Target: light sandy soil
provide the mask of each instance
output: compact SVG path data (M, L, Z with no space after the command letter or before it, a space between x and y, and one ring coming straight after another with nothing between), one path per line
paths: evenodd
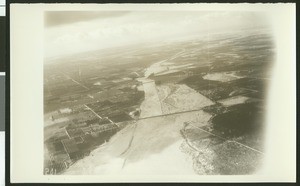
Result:
M182 50L169 58L155 63L151 65L151 66L146 69L144 74L147 79L152 74L156 75L161 74L167 74L171 72L176 72L178 69L188 67L186 66L190 66L193 64L181 65L174 65L174 63L170 62L178 57L182 56L184 54L185 50Z
M192 164L193 163L191 158L185 154L179 151L180 147L183 142L181 139L173 144L164 149L158 154L154 154L150 155L147 157L142 161L134 162L130 164L127 165L123 171L124 174L135 175L139 175L143 174L148 175L154 175L152 174L159 175L194 175L196 174L193 169ZM143 167L147 167L144 170Z
M215 73L205 74L207 75L203 76L203 79L216 81L225 82L226 82L238 79L243 78L242 76L237 76L235 72L223 72L219 73Z
M158 95L155 83L155 81L148 79L144 78L146 79L138 79L139 81L143 83L143 89L145 93L145 99L140 106L141 110L140 118L150 117L153 116L162 115L162 109L160 101Z
M214 102L204 96L200 94L196 91L185 85L181 84L168 84L160 86L157 87L158 91L158 94L161 102L163 114L167 114L193 110L197 110L210 105L214 104Z
M164 60L159 62L158 62L152 65L148 68L146 69L145 74L144 72L145 77L149 77L151 74L155 74L163 72L168 70L167 66L163 66L162 64L168 60Z
M218 102L224 105L225 106L230 106L244 103L249 100L250 100L250 98L245 96L234 96L236 97L226 98L228 99L219 100Z
M178 72L184 69L190 68L194 68L194 64L189 64L179 65L175 65L171 63L169 63L165 62L161 64L162 68L166 69L164 70L163 70L160 72L155 73L155 75L164 75L172 73ZM166 67L168 68L165 68Z

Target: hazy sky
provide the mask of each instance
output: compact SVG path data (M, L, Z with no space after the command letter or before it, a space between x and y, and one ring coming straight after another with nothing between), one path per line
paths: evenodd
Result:
M45 12L45 57L55 57L93 50L139 43L167 41L179 37L193 35L202 35L215 32L225 32L247 28L262 27L266 26L268 22L263 14L251 12L221 12L187 11L161 11L145 12L139 11L131 12L123 11L77 12L71 11L59 12Z

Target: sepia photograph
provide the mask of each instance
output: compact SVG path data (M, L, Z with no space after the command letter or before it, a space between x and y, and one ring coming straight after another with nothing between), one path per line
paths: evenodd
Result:
M142 182L253 182L285 181L292 182L295 178L296 137L295 86L295 6L291 4L191 4L12 4L10 8L11 84L11 168L12 182L73 183Z
M174 12L160 11L46 11L44 15L44 34L45 38L44 69L44 174L145 174L236 175L255 174L263 163L266 102L267 91L271 78L270 74L274 61L274 49L272 31L266 16L262 12L190 11L178 11Z

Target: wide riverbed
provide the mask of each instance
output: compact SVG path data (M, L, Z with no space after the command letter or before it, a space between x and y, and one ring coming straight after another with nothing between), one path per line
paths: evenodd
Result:
M173 175L177 174L194 175L193 158L187 151L186 139L182 135L181 131L184 127L185 123L189 123L198 126L206 125L211 117L211 115L201 110L203 107L214 104L212 101L185 85L173 84L168 84L157 86L154 81L146 77L139 79L145 92L145 99L140 106L141 112L140 119L127 126L116 134L109 142L95 150L88 156L78 161L63 173L66 174L103 174L150 175Z

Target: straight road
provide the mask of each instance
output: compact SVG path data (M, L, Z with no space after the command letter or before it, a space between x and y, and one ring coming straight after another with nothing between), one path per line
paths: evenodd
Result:
M89 90L89 88L77 81L68 75L63 72L59 72L62 74L67 78L70 79L75 83L88 90Z

